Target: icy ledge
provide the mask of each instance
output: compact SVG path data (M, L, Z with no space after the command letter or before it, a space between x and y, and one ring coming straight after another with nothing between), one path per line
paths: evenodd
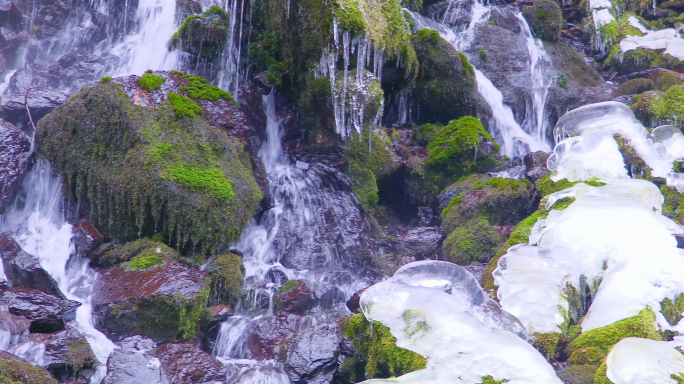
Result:
M365 381L364 383L465 383L469 384L482 383L482 377L490 376L498 380L507 379L509 384L561 384L552 367L538 351L512 331L522 331L518 321L485 296L476 280L464 269L454 264L438 261L424 261L410 264L398 270L393 277L369 288L361 295L361 307L367 319L377 321L389 327L391 332L397 339L397 345L420 354L428 359L427 368L412 372L395 379Z

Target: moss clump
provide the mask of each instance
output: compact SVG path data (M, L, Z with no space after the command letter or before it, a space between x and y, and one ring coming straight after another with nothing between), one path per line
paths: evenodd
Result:
M530 184L522 183L518 180L505 178L496 177L498 178L492 178L485 181L479 180L473 187L474 190L486 188L487 186L495 188L499 190L503 190L508 187L514 190L517 190Z
M17 360L1 359L0 357L0 382L10 384L57 384L56 380L52 378L50 374L46 370L33 366L28 363Z
M536 0L532 6L527 6L523 9L523 13L535 35L543 40L554 41L560 40L561 28L563 25L563 18L561 10L558 4L552 0Z
M678 324L682 317L682 312L684 312L684 294L678 294L673 301L668 298L664 299L661 303L661 309L660 311L666 319L670 325L674 326L674 325Z
M480 50L479 49L478 54L481 59L486 59L487 55L487 52L484 50Z
M109 83L86 88L40 121L35 137L41 152L61 175L67 193L83 210L80 215L87 217L106 235L115 239L129 240L161 233L178 248L195 245L205 250L214 250L236 240L262 197L251 173L251 165L242 144L230 138L221 130L209 126L200 117L178 119L171 105L164 103L159 108L133 107L120 85ZM197 180L208 176L210 180Z
M357 135L348 140L345 154L349 162L349 174L352 180L354 192L365 209L370 210L378 204L379 200L377 182L378 179L388 176L398 168L398 163L395 163L388 148L389 143L391 142L383 128L371 131L370 129L364 130L361 136Z
M426 359L419 354L396 346L396 338L390 334L389 328L378 322L374 322L372 327L362 314L358 314L339 320L346 337L350 339L354 349L352 356L348 357L340 369L342 376L352 382L356 382L372 378L388 378L402 375L406 373L425 368Z
M546 176L536 181L535 185L539 196L543 196L545 197L551 194L574 186L578 182L571 182L566 179L562 179L557 182L551 180L550 176Z
M655 329L655 313L650 308L646 308L636 315L632 317L621 320L609 325L584 332L569 344L569 351L573 352L584 347L592 347L600 349L604 353L608 353L613 346L622 339L629 337L637 337L658 340L662 340L662 336L659 331Z
M115 248L109 251L98 260L98 265L102 267L110 267L130 261L137 257L144 259L153 256L162 260L160 261L169 260L173 261L178 259L178 255L176 251L162 243L148 239L144 239L127 243L120 247ZM129 269L132 269L129 265Z
M594 347L583 347L574 351L571 355L568 360L569 363L577 365L592 365L596 366L600 365L606 356L606 355L601 349Z
M102 83L108 83L112 81L112 78L108 76L104 76L106 77L102 77L100 81Z
M212 281L210 290L209 303L210 306L221 304L225 304L231 306L235 306L240 299L246 271L241 258L237 254L232 253L219 256L210 262L207 270L210 274Z
M228 100L237 103L231 93L225 91L214 85L209 84L208 80L198 75L191 75L176 71L172 71L172 74L181 76L187 80L186 84L178 88L181 90L186 91L191 98L196 99L202 99L215 101L221 99Z
M494 377L490 376L483 376L482 378L481 376L482 384L499 384L504 383L509 381L508 379L496 380Z
M437 133L442 127L434 124L427 123L422 125L416 126L413 127L414 137L414 141L416 145L422 146L426 146L430 140L431 140L435 137Z
M636 78L638 79L633 79L626 82L621 85L618 91L618 95L633 95L640 94L644 92L654 90L655 86L654 82L650 79L644 78Z
M594 377L597 371L598 367L593 365L571 365L559 372L558 371L558 376L564 383L581 384L594 384Z
M169 43L169 50L178 48L191 54L204 56L211 60L217 58L221 53L226 41L227 37L229 19L228 15L224 10L217 6L213 6L201 15L190 15L186 18L172 37Z
M144 89L148 91L154 91L160 89L162 84L166 81L166 78L156 75L150 70L143 74L138 81L139 86Z
M484 140L493 142L492 137L485 131L483 126L477 118L470 116L466 116L457 120L453 120L446 126L439 130L434 139L430 141L427 149L428 153L428 157L426 165L431 168L440 169L456 177L474 172L485 166L492 166L491 162L488 162L485 154L479 162L474 157L480 143Z
M681 81L678 74L674 72L664 70L660 70L659 74L655 83L655 88L660 91L667 91L671 87L675 85L680 85Z
M534 340L533 345L548 361L555 359L557 354L558 346L563 336L561 333L553 332L555 333L534 333L531 335Z
M201 115L203 112L202 108L194 101L182 95L174 93L168 93L168 99L176 116L180 118L185 117L195 117Z
M155 255L138 255L133 258L128 266L129 270L145 270L164 263L163 259Z
M92 368L97 363L97 359L87 341L83 336L79 338L71 339L66 340L67 351L66 356L66 361L67 365L71 366L76 373L82 370Z
M502 235L484 219L475 219L466 222L454 229L452 233L448 235L443 247L447 260L460 265L466 265L479 262L487 262L495 253L497 249L502 243Z

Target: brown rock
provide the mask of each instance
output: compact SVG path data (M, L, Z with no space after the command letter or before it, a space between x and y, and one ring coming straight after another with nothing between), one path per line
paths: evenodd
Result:
M104 237L96 227L89 221L85 219L80 219L74 223L72 231L73 233L72 241L74 245L76 253L81 257L90 257L91 253L97 249L102 243Z
M58 331L64 329L66 322L75 318L77 308L82 304L76 301L68 300L36 290L21 288L13 288L0 293L0 305L5 306L11 314L25 317L31 322L30 327L30 332L35 333L48 333Z
M164 344L157 349L155 356L161 361L163 371L167 376L170 382L176 384L200 384L207 383L224 382L226 377L226 369L215 357L190 344Z
M13 200L21 182L33 163L34 158L31 148L30 138L12 124L4 120L0 119L0 213L1 215Z
M12 286L31 289L36 289L61 298L66 299L60 290L57 283L41 266L38 260L33 256L22 250L19 244L7 234L0 234L0 258L2 261L5 273Z

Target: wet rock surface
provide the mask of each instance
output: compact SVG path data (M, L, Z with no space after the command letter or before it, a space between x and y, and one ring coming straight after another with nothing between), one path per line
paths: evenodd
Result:
M74 245L75 251L80 257L91 257L91 254L102 244L104 237L92 223L85 219L80 219L74 223L72 228L73 236L71 241Z
M59 91L42 87L37 88L31 88L27 95L25 90L20 93L12 94L2 98L2 104L0 107L0 118L12 123L26 131L32 131L33 129L29 119L33 119L33 123L37 125L39 120L58 106L64 103L69 95ZM28 104L31 115L30 118L25 104Z
M287 346L287 354L285 360L285 370L293 383L307 383L326 384L331 382L337 368L340 348L339 344L342 339L341 331L336 324L323 324L306 330L297 334Z
M56 281L41 266L38 260L33 256L22 250L19 244L7 234L0 234L0 258L2 261L5 274L13 287L18 287L30 289L34 289L65 299Z
M14 198L21 181L32 165L33 158L30 138L10 122L0 119L0 214L2 214Z
M217 382L223 383L226 378L226 368L213 356L192 345L186 344L163 344L155 352L155 357L159 359L164 373L166 374L170 383L179 384L213 384Z
M417 260L427 259L430 258L439 250L444 234L443 230L439 227L417 227L411 229L396 239L398 244L399 252L405 256L413 257Z
M21 288L14 288L0 292L0 305L6 306L11 314L26 317L31 323L30 328L30 332L47 333L63 330L67 322L74 319L76 315L76 311L81 304L79 302L68 300L36 290Z
M26 317L14 315L9 312L5 311L0 311L0 331L8 332L12 336L17 336L22 335L29 330L30 322Z
M156 384L169 383L161 368L161 362L156 358L140 352L134 351L127 351L120 349L115 349L110 355L107 361L107 376L103 379L102 384L134 384L143 383Z

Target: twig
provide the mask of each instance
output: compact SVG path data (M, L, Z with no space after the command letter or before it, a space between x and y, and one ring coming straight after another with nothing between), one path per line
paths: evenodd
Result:
M35 141L36 127L32 117L28 103L28 97L29 91L33 89L34 88L27 88L25 92L25 105L29 119L33 129L32 135L31 146L30 152L32 153L34 151L35 145Z

